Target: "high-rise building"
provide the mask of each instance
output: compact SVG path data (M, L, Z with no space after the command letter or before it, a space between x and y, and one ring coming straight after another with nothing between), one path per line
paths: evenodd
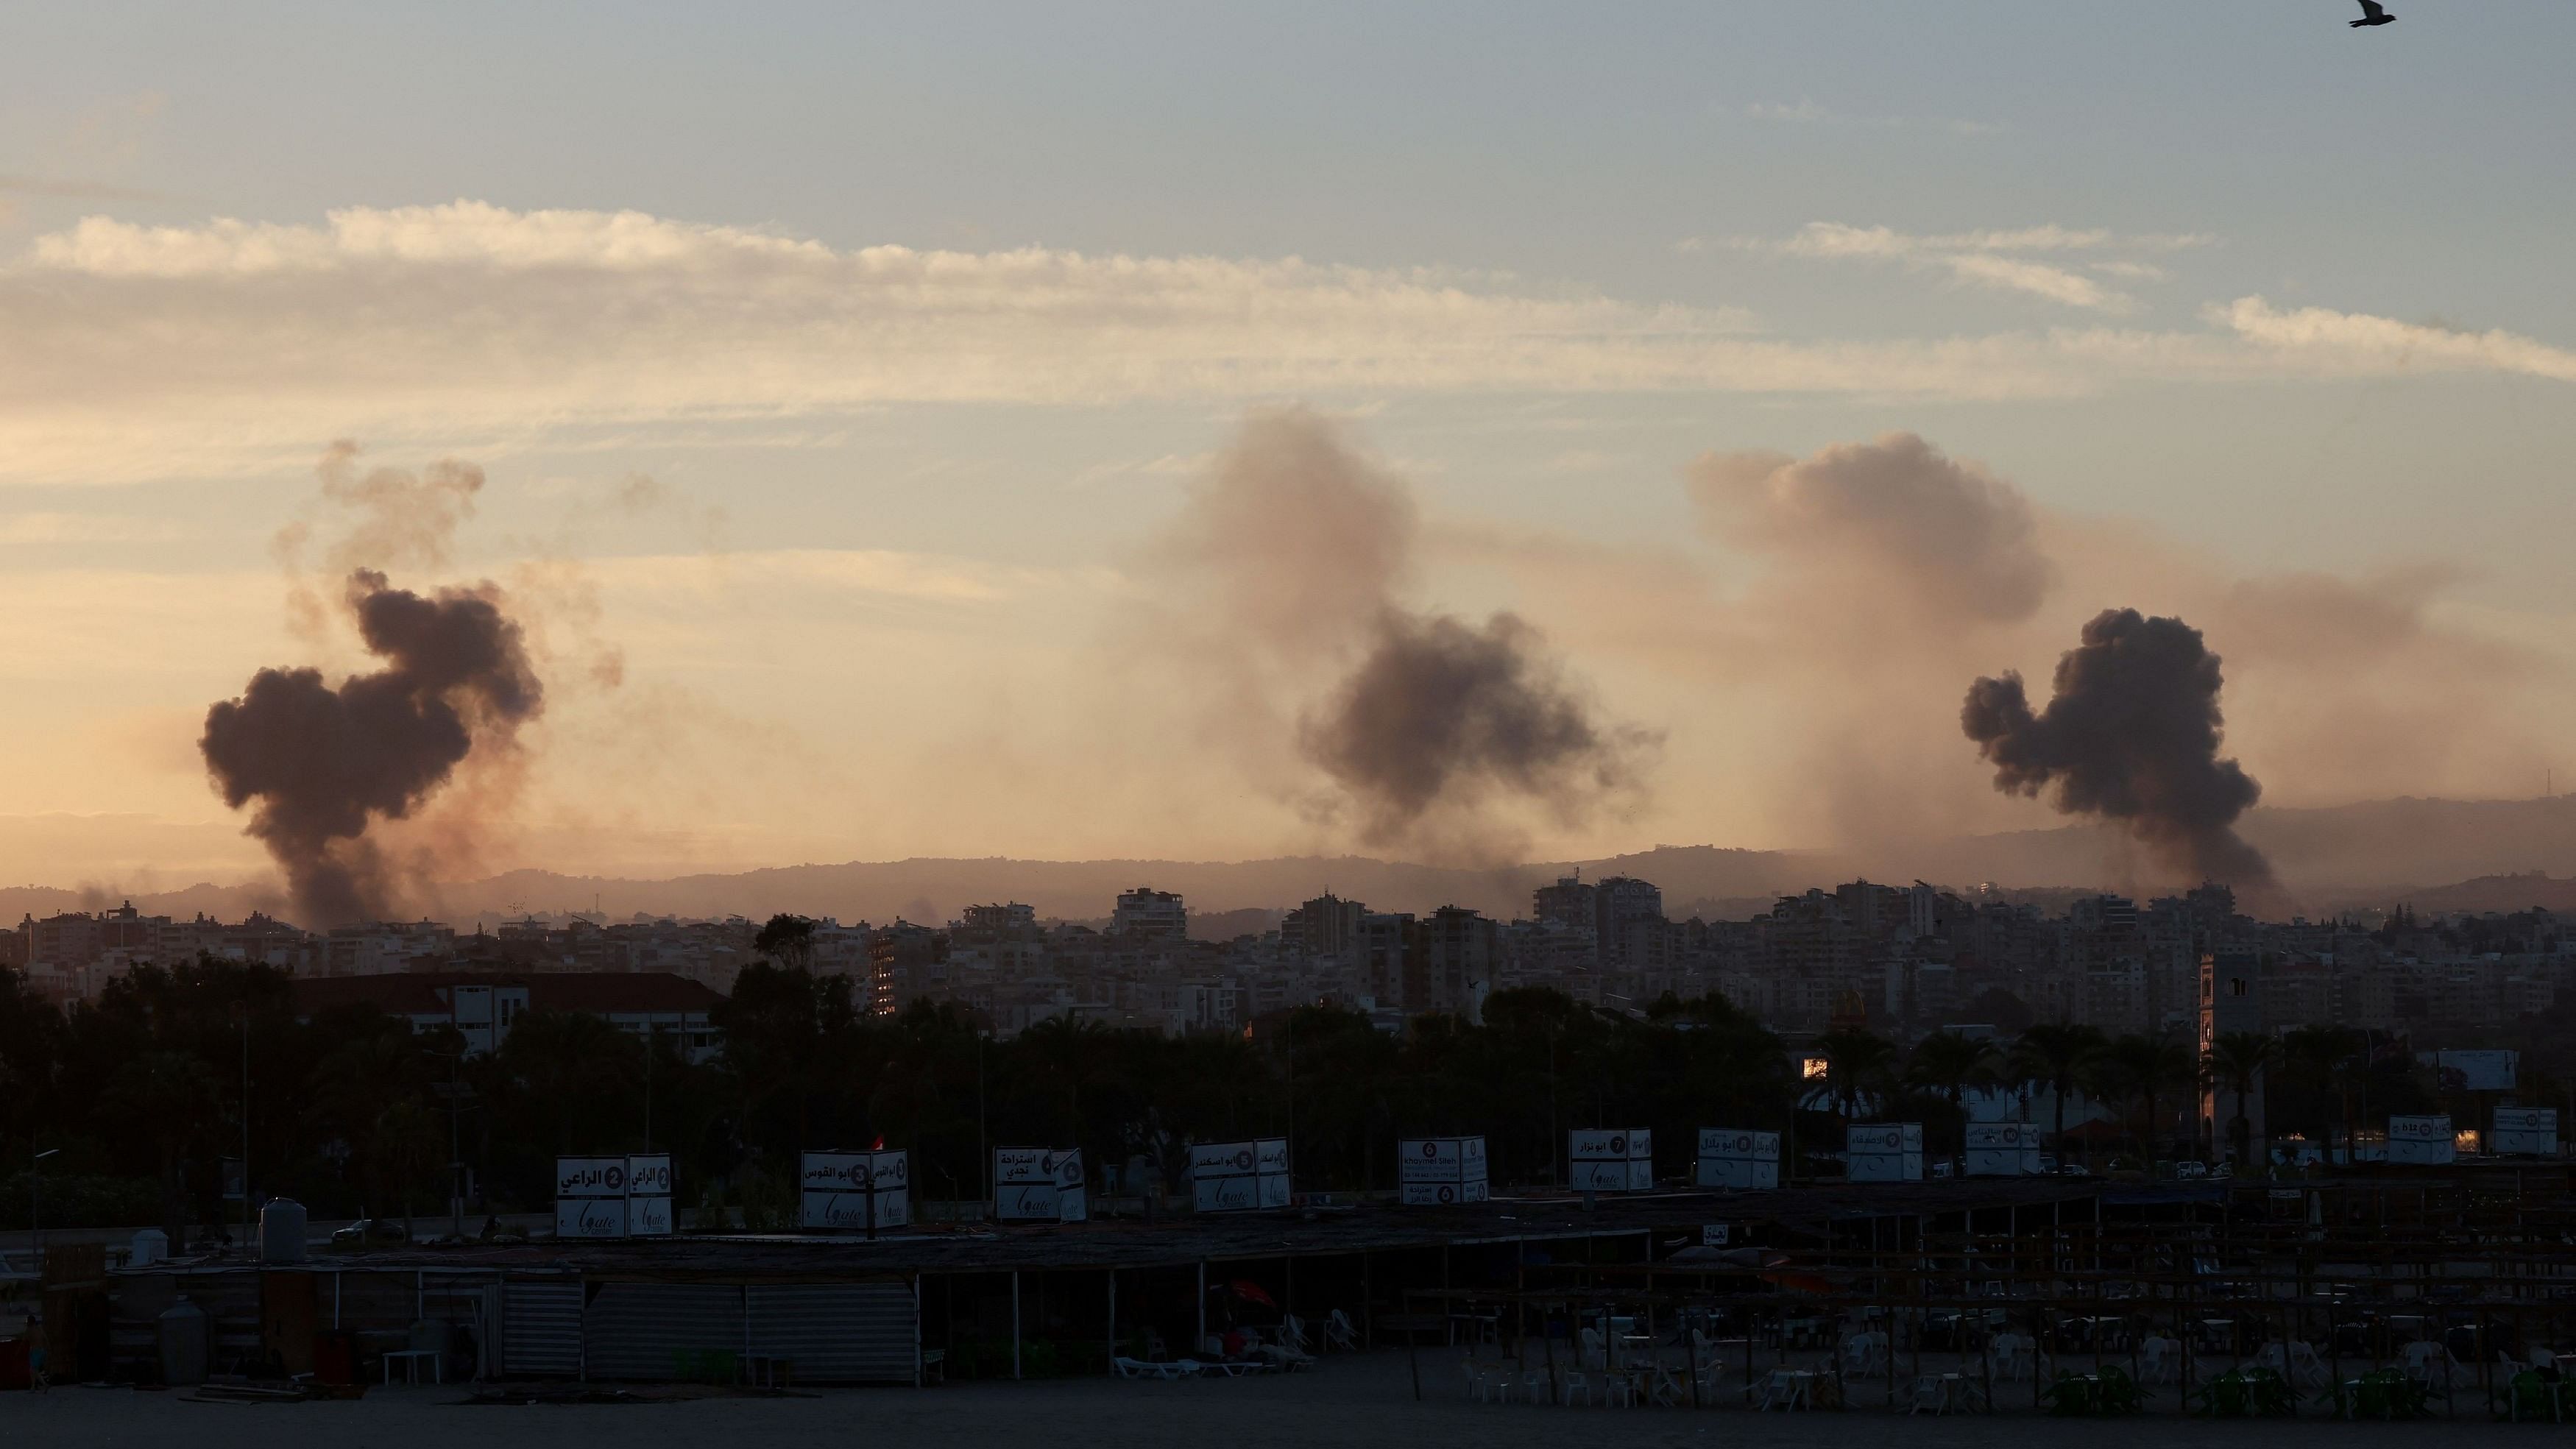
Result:
M1112 933L1180 939L1187 937L1187 915L1181 894L1141 887L1117 896L1112 918Z
M1362 944L1362 923L1367 914L1364 904L1327 893L1305 902L1283 918L1280 929L1282 949L1293 955L1324 957L1347 961L1356 959Z
M1489 988L1499 953L1499 924L1476 911L1451 905L1442 907L1410 930L1404 957L1402 1004L1408 1014L1439 1012L1471 1013L1480 1005L1482 994Z
M1592 931L1597 930L1597 887L1581 881L1578 875L1561 878L1552 885L1537 887L1533 900L1533 918L1540 922Z
M948 996L949 939L946 933L899 920L892 925L872 932L869 941L870 985L869 1007L872 1013L883 1017L898 1014L914 1000Z
M1384 1008L1401 1008L1407 951L1415 916L1410 913L1370 913L1362 917L1358 975L1374 1005Z
M1025 903L1007 903L971 905L964 909L959 924L964 930L997 934L1029 930L1035 927L1034 909Z
M1605 967L1630 965L1631 935L1628 929L1631 922L1661 922L1663 914L1661 890L1650 882L1628 877L1608 877L1594 887L1594 916L1593 927ZM1641 943L1649 938L1640 934L1636 939Z

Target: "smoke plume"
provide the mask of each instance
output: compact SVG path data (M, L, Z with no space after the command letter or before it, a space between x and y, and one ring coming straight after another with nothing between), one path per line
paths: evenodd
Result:
M1968 690L1960 724L1995 769L1994 785L2000 791L2034 796L2053 785L2057 810L2116 820L2168 865L2245 889L2268 890L2274 885L2268 861L2233 830L2235 820L2259 798L2260 786L2232 759L2221 759L2220 658L2206 649L2201 633L2179 620L2124 609L2103 611L2084 626L2079 646L2061 656L2053 678L2053 695L2044 712L2033 713L2018 673L1979 678Z
M1480 854L1500 847L1492 811L1536 803L1569 821L1636 782L1638 762L1654 741L1648 732L1598 720L1591 702L1565 680L1537 629L1510 612L1497 612L1483 623L1407 606L1401 596L1415 574L1419 515L1406 487L1351 450L1328 421L1303 410L1254 415L1193 494L1159 550L1173 626L1192 635L1211 674L1221 681L1216 723L1257 773L1277 779L1276 762L1290 758L1330 779L1336 795L1309 803L1309 815L1328 818L1349 807L1370 844L1426 845Z
M1588 707L1560 683L1535 630L1510 613L1496 613L1483 628L1446 615L1421 616L1390 609L1380 620L1377 642L1323 710L1307 716L1300 738L1305 754L1342 784L1367 812L1364 830L1370 839L1396 839L1445 797L1495 787L1577 807L1586 795L1618 789L1627 780L1627 752L1592 721Z
M1918 435L1899 432L1864 443L1832 445L1803 460L1768 452L1708 454L1692 465L1687 485L1713 536L1771 562L1784 586L1803 594L1797 612L1811 619L1816 606L1844 598L1870 636L1883 637L1893 611L1931 632L2018 622L2039 609L2055 571L2039 547L2034 512L2019 490L1973 466L1954 460Z
M344 602L368 651L387 662L383 669L332 685L314 668L262 669L238 698L211 706L200 746L214 782L231 808L256 807L248 832L262 841L285 872L294 901L312 927L383 918L401 893L404 871L367 837L374 822L406 818L434 795L469 756L508 755L514 750L517 730L542 711L543 692L528 659L520 625L504 614L495 589L441 590L430 597L391 587L382 573L360 568L349 574Z

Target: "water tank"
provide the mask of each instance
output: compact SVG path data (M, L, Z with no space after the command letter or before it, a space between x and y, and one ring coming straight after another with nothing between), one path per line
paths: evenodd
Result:
M195 1304L183 1300L160 1314L156 1322L162 1381L169 1386L189 1386L202 1383L206 1379L209 1352L207 1316Z
M158 1229L147 1228L134 1233L131 1246L130 1265L138 1267L165 1261L169 1255L169 1241L166 1233Z
M259 1256L263 1263L300 1263L307 1259L307 1212L298 1202L278 1197L263 1205L260 1216Z

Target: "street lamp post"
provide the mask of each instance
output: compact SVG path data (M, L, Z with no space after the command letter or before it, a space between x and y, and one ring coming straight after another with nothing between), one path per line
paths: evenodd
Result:
M43 1246L41 1228L41 1163L46 1159L59 1154L60 1149L36 1151L37 1137L31 1129L30 1209L32 1266L40 1281L43 1271Z
M462 1211L464 1200L461 1155L461 1130L459 1124L461 1108L461 1061L464 1051L461 1034L451 1044L451 1077L448 1094L450 1105L451 1133L449 1176L451 1207L451 1237L461 1238L463 1234Z
M250 1013L246 1001L241 1008L241 1180L243 1241L246 1246L254 1241L250 1168L251 1113L250 1094Z

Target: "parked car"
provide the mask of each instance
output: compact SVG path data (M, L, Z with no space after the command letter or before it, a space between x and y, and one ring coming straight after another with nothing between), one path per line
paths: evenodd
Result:
M334 1246L357 1246L372 1243L404 1243L409 1241L409 1234L401 1222L362 1217L334 1231L330 1240Z

